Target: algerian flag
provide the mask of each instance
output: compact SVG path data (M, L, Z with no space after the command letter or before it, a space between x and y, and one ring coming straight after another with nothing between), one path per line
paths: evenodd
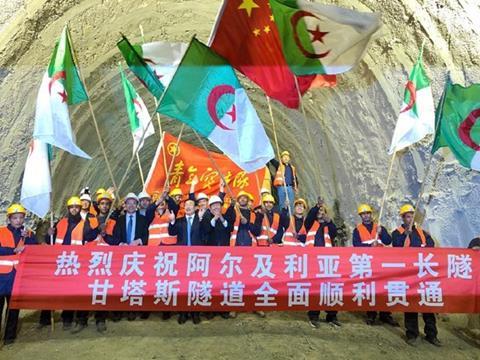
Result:
M436 117L436 134L432 150L432 154L442 147L448 146L462 166L480 171L480 120L480 84L476 84L466 87L457 84L453 84L447 79L446 88L438 107Z
M155 97L159 98L171 80L187 48L187 44L181 43L172 43L159 41L140 45L133 45L124 37L117 45L131 70Z
M46 143L60 148L70 153L85 158L90 159L92 158L75 144L69 116L69 112L68 105L74 105L88 100L84 86L80 79L77 68L72 55L72 48L68 28L65 27L58 42L56 44L49 66L43 77L42 82L37 97L34 131L33 137Z
M249 173L263 167L274 157L273 149L262 125L245 91L242 87L233 69L228 62L196 39L193 39L184 56L157 110L161 113L184 122L213 143L241 168Z
M422 56L423 51L421 51L418 59L411 73L406 86L402 109L399 116L390 147L389 154L392 154L419 141L429 134L433 134L435 126L435 114L433 98L429 80L423 67Z
M120 67L120 71L125 98L127 110L134 142L133 151L135 153L143 147L144 141L147 137L155 133L149 112L140 96L138 95L133 86L126 77L122 69Z
M33 140L30 146L29 153L26 161L21 190L21 203L30 211L42 218L47 214L50 208L51 179L50 174L49 162L48 145L39 140Z
M380 17L374 13L364 13L329 5L314 3L303 0L270 0L271 9L278 29L285 57L291 69L296 75L319 74L339 74L347 71L354 67L362 58L369 44L377 33L381 26Z

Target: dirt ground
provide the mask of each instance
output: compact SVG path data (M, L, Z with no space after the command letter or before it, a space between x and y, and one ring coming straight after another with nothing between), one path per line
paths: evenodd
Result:
M439 335L444 347L437 348L424 341L416 349L406 345L403 336L403 328L394 328L384 325L369 327L364 324L363 313L339 313L339 319L344 325L340 328L333 328L324 322L319 329L310 328L304 313L268 313L264 320L253 314L239 314L237 318L225 320L219 317L207 321L203 317L200 326L189 322L181 326L177 324L176 317L164 322L158 314L152 314L148 320L107 322L108 331L102 335L97 332L92 317L87 329L76 335L63 331L59 319L53 334L50 329L36 330L38 312L24 312L19 336L15 344L5 347L0 352L0 359L33 359L37 360L70 359L196 359L317 359L321 357L328 359L371 359L381 357L393 359L437 359L441 357L450 360L480 359L480 344L465 335L466 315L439 316ZM401 322L402 314L394 314L395 318Z

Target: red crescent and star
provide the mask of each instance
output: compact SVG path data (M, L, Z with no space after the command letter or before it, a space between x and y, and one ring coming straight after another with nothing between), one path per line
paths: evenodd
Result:
M143 60L147 63L152 64L154 66L158 64L156 63L152 60L148 58L143 58ZM164 75L157 73L157 70L153 69L154 75L159 79L157 80L161 80L162 77L164 77Z
M218 116L216 107L218 102L222 96L226 94L230 94L235 95L235 90L233 86L223 84L225 85L219 85L214 87L210 93L207 100L207 106L209 115L217 126L225 130L233 130L222 123ZM231 116L232 120L232 125L236 120L236 112L235 105L233 105L232 110L226 113Z
M408 104L407 105L400 113L403 113L408 111L412 109L415 103L416 99L416 88L414 83L410 80L409 80L406 85L406 92L407 90L410 94L410 99Z
M458 134L463 143L469 147L476 151L480 151L480 144L476 143L473 139L471 135L471 131L480 117L480 107L472 111L463 121L460 125L458 129Z
M54 73L51 79L50 80L48 87L49 89L49 93L51 96L52 87L55 82L60 80L61 79L66 79L66 72L64 71L59 71L55 73ZM65 89L64 88L62 92L58 92L58 94L62 99L62 103L67 102L67 94Z
M330 50L322 53L313 53L307 50L303 45L298 34L297 26L300 21L305 17L313 17L319 19L316 15L306 11L300 10L295 13L291 18L291 23L294 33L294 39L297 46L304 56L308 58L314 59L318 59L323 58L329 55ZM318 41L324 43L323 38L330 32L322 32L318 24L315 29L306 29L313 37L311 38L312 43Z

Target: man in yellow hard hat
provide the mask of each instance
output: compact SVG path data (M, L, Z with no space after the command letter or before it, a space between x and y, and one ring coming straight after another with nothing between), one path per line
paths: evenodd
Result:
M399 213L403 223L392 233L392 243L394 247L413 247L417 248L434 247L434 242L430 235L420 227L414 224L414 218L415 208L410 204L405 204L400 209ZM418 313L404 313L404 319L406 331L407 343L412 346L417 346L419 337ZM438 332L436 325L436 318L434 313L422 313L425 326L425 339L432 344L436 346L442 346L437 337Z
M307 203L304 199L300 198L293 203L293 213L292 217L288 219L288 221L285 225L285 229L283 241L283 246L304 246L306 239L305 218L305 213L307 209ZM286 202L285 209L288 205L288 199Z
M290 204L293 204L295 197L295 195L298 191L298 181L296 169L291 163L291 160L289 151L282 151L280 162L274 158L270 162L275 169L275 175L273 185L276 189L279 203L279 207L283 207L287 198Z
M12 344L16 338L17 327L19 315L19 310L9 308L9 303L12 289L20 254L24 249L26 245L38 244L34 234L31 230L27 230L24 225L26 213L26 209L21 204L12 204L7 210L8 225L0 227L0 324L2 324L2 319L3 309L5 305L7 306L6 315L6 323L4 337L4 345Z
M82 206L82 202L79 197L73 195L67 202L68 215L58 221L54 227L48 229L48 233L45 240L49 244L52 238L54 245L70 245L81 246L89 242L96 240L99 233L98 225L92 227L92 223L98 224L97 219L89 216L83 219L80 214ZM72 333L78 333L87 327L88 323L88 311L65 311L61 314L64 330L72 330ZM72 329L73 320L75 319L75 327Z
M247 192L242 190L237 195L238 208L235 208L235 216L233 220L233 228L230 237L230 246L250 246L255 245L256 239L255 237L259 235L261 230L261 218L255 215L249 206L249 204L252 200L252 195Z
M257 216L261 218L261 232L259 236L257 236L257 246L268 246L272 244L281 245L285 227L288 227L289 218L287 209L283 208L280 214L274 210L275 200L273 196L267 193L262 196L262 205L257 212Z
M360 204L358 207L357 212L361 219L361 223L357 225L352 234L352 242L354 247L358 247L387 246L391 244L392 240L390 235L385 227L376 225L373 219L373 210L371 206L367 204ZM399 326L398 322L394 320L390 312L380 312L379 317L380 321L395 327ZM374 325L377 317L377 311L369 311L367 314L367 319L366 321L367 325Z

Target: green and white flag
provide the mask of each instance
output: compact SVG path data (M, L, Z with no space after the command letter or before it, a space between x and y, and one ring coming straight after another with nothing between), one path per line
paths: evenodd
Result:
M419 141L429 134L433 134L435 130L435 116L434 103L430 83L425 71L422 60L422 55L423 51L421 51L418 59L411 73L406 86L403 104L396 126L390 147L389 154L392 154Z
M350 70L361 60L370 43L381 27L380 16L374 13L365 13L329 5L314 3L304 0L270 0L270 5L279 33L283 48L284 55L291 69L296 75L321 74L339 74Z
M448 79L446 87L438 107L436 117L436 134L434 144L432 148L432 154L436 152L439 148L448 146L461 165L468 168L480 171L480 84L476 84L466 87L456 84L452 84Z
M122 69L120 67L120 71L125 98L127 111L130 123L131 130L134 142L133 147L133 152L136 153L143 147L145 138L155 133L149 112L143 101L137 93L134 87L126 77Z
M244 89L241 85L233 69L227 61L212 50L197 40L193 39L184 56L158 107L158 112L185 123L194 129L201 135L207 138L240 167L247 172L252 172L264 167L266 163L274 157L273 149L260 120Z
M89 159L92 158L75 144L74 138L70 121L68 105L73 105L89 100L79 74L73 57L72 48L68 28L65 27L58 42L57 42L49 65L43 77L42 82L37 97L34 131L33 138L60 148L74 155Z
M160 41L148 43L141 45L135 44L133 45L124 37L117 45L131 70L148 90L158 99L168 85L172 78L189 44L181 43L173 43Z

